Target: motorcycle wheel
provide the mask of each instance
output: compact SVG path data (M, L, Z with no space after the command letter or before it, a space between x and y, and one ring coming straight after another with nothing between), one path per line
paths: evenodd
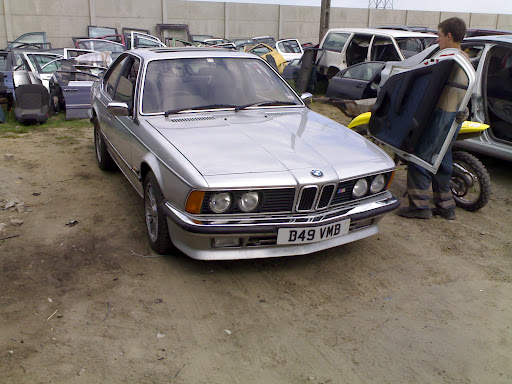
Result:
M491 184L490 177L485 167L475 156L463 151L453 151L453 165L452 176L450 183L452 193L457 206L468 211L476 211L484 207L489 201L491 190Z

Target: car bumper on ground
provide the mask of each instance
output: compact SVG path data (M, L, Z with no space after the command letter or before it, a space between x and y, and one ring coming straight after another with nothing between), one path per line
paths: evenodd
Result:
M169 202L165 202L162 207L167 217L170 234L175 246L190 257L202 260L220 260L276 257L308 254L334 247L364 238L378 233L378 223L385 214L399 208L400 202L389 191L356 204L340 207L326 211L300 215L296 214L267 216L263 217L231 217L227 221L225 217L217 220L205 220L199 216L186 214L172 206ZM335 227L339 222L346 230L337 236L313 242L307 242L307 237L303 243L282 244L282 236L278 239L279 230L296 230L299 235L302 229L315 233L315 229L327 231Z

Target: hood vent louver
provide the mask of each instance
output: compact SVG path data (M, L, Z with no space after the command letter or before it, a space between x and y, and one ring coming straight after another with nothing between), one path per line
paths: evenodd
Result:
M171 118L170 121L175 122L181 122L196 121L215 120L215 117L211 116L203 116L201 117L185 117L175 118Z
M291 112L267 112L266 115L274 117L274 116L291 115L299 114L302 112L293 112L289 111Z

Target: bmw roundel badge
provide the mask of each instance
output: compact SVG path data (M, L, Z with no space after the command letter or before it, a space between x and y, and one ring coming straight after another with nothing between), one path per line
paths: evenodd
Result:
M317 177L321 177L323 176L323 172L319 170L312 170L311 173L312 176Z

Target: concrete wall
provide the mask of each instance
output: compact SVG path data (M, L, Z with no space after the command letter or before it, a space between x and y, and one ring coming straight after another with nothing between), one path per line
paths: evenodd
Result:
M500 14L499 16L498 14L498 24L497 29L508 30L512 30L512 15L504 15Z
M374 26L397 25L406 25L407 11L399 10L373 9L370 9L369 18L369 26Z
M426 11L407 11L406 25L415 26L424 26L436 30L438 25L440 21L440 12Z
M212 35L216 37L224 37L225 33L225 28L224 24L225 16L225 4L220 2L187 2L172 0L163 0L166 5L166 17L162 23L177 24L188 24L192 34L205 34Z
M209 34L218 37L249 37L269 35L279 38L295 37L304 42L318 43L320 7L216 2L189 2L177 0L33 0L0 0L0 47L6 46L8 40L12 40L24 33L44 30L54 47L71 46L71 36L83 36L87 34L87 25L111 26L119 28L128 27L148 29L154 34L158 23L188 24L192 34ZM439 21L454 16L462 17L471 28L482 28L512 30L512 15L480 14L368 9L331 8L330 27L364 27L382 25L419 25L436 29Z
M282 38L296 38L303 42L314 42L318 41L320 13L320 7L307 7L285 6L280 6L280 31L279 36Z
M279 28L279 5L250 4L234 3L225 3L227 9L226 12L227 17L226 24L227 37L235 38L238 37L271 36L278 36Z
M156 31L155 25L162 22L162 0L118 0L112 1L100 0L89 0L95 3L95 13L93 16L93 25L117 27L120 34L122 27L149 29L153 35ZM80 1L87 5L88 1Z

